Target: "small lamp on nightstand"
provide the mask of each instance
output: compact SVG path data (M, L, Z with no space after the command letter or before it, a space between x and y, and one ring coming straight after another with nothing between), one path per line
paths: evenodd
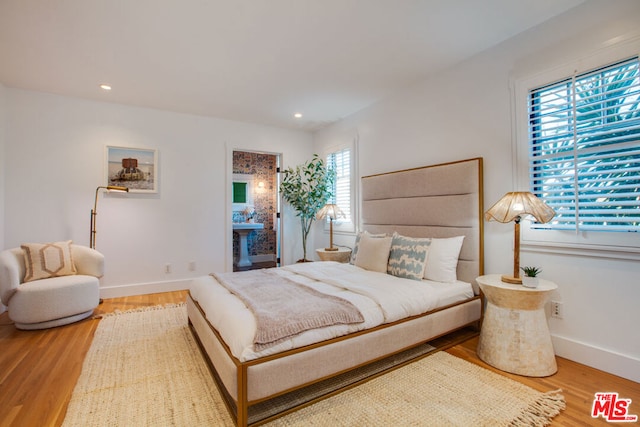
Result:
M316 214L316 219L321 220L329 216L330 226L330 246L327 248L325 248L325 251L336 251L339 249L333 246L333 221L339 217L346 217L343 211L335 204L327 204Z
M522 218L527 215L532 215L539 223L548 223L555 215L555 211L533 194L529 192L509 192L503 196L500 200L485 213L485 218L487 221L494 220L502 223L515 222L514 233L514 257L513 276L503 275L501 279L504 282L518 284L522 284L519 271L520 237L520 222Z

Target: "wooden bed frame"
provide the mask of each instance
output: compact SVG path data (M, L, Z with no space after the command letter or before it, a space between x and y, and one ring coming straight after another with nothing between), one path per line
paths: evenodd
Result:
M231 413L239 426L259 424L291 411L288 407L278 414L256 419L250 415L250 409L278 399L285 401L290 394L418 347L431 340L481 321L483 306L475 278L483 274L483 168L482 157L454 162L362 177L362 229L374 233L397 233L417 237L442 237L465 236L458 263L457 274L459 279L473 284L476 295L470 299L417 316L311 345L244 362L239 361L231 352L218 333L207 320L200 306L189 295L187 301L189 323L210 365L214 377ZM323 398L318 397L301 404L305 405Z

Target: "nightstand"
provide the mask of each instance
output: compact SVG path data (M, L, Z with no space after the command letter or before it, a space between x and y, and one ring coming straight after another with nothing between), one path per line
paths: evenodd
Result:
M321 261L335 261L343 263L349 262L351 255L351 249L342 247L338 247L337 250L332 251L328 251L323 248L319 249L316 249L316 253L317 253Z
M540 278L538 288L528 288L521 285L502 282L499 274L478 277L476 281L486 298L487 304L482 324L477 352L480 359L501 370L520 375L535 377L549 376L557 372L557 365L549 331L544 307L551 294L558 286L554 283Z

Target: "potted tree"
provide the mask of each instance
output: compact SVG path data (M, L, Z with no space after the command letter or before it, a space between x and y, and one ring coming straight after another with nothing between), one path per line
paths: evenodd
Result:
M297 215L300 219L302 235L303 257L300 261L307 262L307 238L314 220L317 213L327 202L331 198L333 185L335 178L335 171L326 167L324 161L315 153L312 159L294 168L289 167L283 171L280 189L283 199L295 209Z
M534 288L538 286L538 279L537 275L541 273L541 269L537 267L529 266L521 267L521 269L524 273L522 280L523 286L527 287Z

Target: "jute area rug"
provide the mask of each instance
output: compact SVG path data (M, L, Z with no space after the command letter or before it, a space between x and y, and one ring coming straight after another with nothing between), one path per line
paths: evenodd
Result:
M188 326L185 306L180 305L105 316L100 322L67 410L63 426L234 426L230 416ZM564 398L559 392L542 393L444 352L437 352L422 359L271 422L269 426L502 426L514 425L545 426L565 407Z

